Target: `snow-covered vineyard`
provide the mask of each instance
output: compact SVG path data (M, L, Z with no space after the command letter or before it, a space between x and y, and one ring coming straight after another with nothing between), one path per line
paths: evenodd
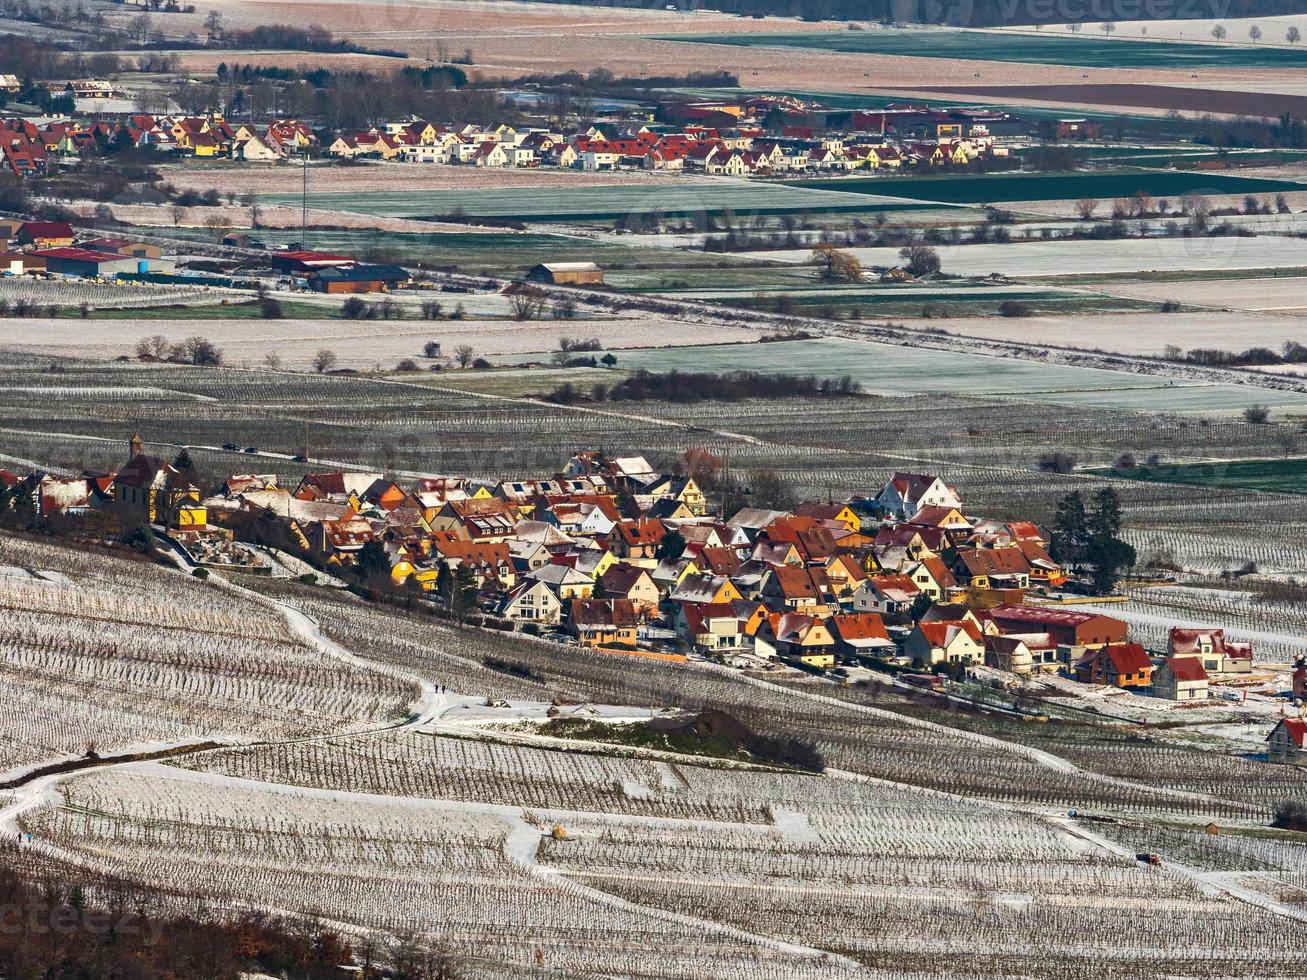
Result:
M1068 980L1086 976L1291 975L1307 971L1300 931L1307 916L1307 842L1263 831L1279 802L1307 794L1307 770L1111 732L1073 740L1036 723L980 714L927 716L905 691L757 680L707 665L653 663L448 625L362 602L342 592L281 581L204 581L149 563L0 535L0 641L8 708L0 717L7 769L82 756L91 744L111 765L26 780L0 794L0 822L24 842L0 846L0 860L86 882L93 897L112 880L133 883L179 909L263 909L312 918L358 943L428 942L481 975L680 977L808 978L1020 975ZM548 734L535 721L549 705L591 706L576 717L636 717L715 709L777 736L810 737L826 761L821 775L685 754L632 752ZM191 743L180 755L154 761L115 761L131 749ZM1161 854L1160 868L1136 860L1137 851Z

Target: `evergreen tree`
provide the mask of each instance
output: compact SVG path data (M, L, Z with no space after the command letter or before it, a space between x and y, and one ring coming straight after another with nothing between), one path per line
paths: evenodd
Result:
M1087 516L1083 498L1077 490L1065 496L1058 503L1050 545L1051 557L1063 565L1078 569L1084 560L1088 536Z
M1095 508L1088 521L1087 558L1094 590L1100 594L1106 594L1114 591L1121 571L1134 565L1136 560L1135 549L1119 537L1121 525L1121 512L1119 498L1111 487L1102 489L1095 497Z
M660 560L674 560L680 558L683 554L687 545L686 539L677 531L668 531L660 541L655 556Z
M390 575L391 563L383 545L375 539L364 544L357 557L357 574L365 583L380 575Z
M188 477L192 475L194 471L194 463L186 448L182 448L175 458L172 464L173 468Z

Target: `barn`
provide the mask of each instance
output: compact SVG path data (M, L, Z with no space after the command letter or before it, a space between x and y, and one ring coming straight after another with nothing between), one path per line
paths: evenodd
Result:
M538 264L527 271L526 280L534 282L557 285L602 284L604 280L601 268L593 262L552 262Z
M280 272L291 274L306 274L328 269L355 265L356 260L350 256L304 250L293 250L281 252L275 252L269 255L268 264Z
M380 292L407 284L412 279L407 270L395 265L357 265L352 267L323 269L310 275L309 285L313 290L326 293L361 293Z
M79 277L112 277L122 274L131 274L148 271L147 260L134 257L74 247L48 249L31 254L44 261L47 272Z

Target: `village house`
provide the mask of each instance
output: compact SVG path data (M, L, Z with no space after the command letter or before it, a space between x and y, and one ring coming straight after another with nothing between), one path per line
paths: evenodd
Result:
M903 652L905 657L915 664L930 666L942 663L954 664L983 663L985 650L982 631L970 620L939 620L931 622L918 622L904 643Z
M957 509L962 508L962 501L956 490L948 486L939 478L932 475L895 472L875 499L886 513L904 520L912 518L920 507L929 506Z
M1307 738L1307 720L1283 718L1279 720L1267 738L1269 761L1273 763L1300 765L1307 764L1307 747L1304 743Z
M183 474L161 459L146 454L138 434L129 443L129 460L116 474L113 484L113 507L128 526L135 524L158 524L180 530L189 530L204 526L207 522L206 510L200 502L200 490L190 484Z
M637 615L629 599L573 599L568 606L566 628L581 644L590 647L621 647L635 649L637 644Z
M1204 700L1208 698L1208 677L1200 658L1189 656L1173 656L1155 668L1152 680L1153 694L1157 697L1175 701Z
M1094 648L1085 652L1073 666L1076 679L1082 683L1111 686L1121 688L1142 688L1152 686L1153 664L1144 648L1140 644L1121 642Z
M524 623L555 625L560 622L563 608L562 600L543 582L528 577L506 593L496 607L495 611L500 617Z
M1245 674L1251 672L1253 655L1250 643L1239 643L1227 639L1223 629L1206 629L1172 628L1169 634L1169 652L1172 657L1197 657L1208 674Z

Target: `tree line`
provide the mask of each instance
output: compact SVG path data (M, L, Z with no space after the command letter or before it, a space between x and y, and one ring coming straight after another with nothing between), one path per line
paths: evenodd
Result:
M755 398L845 397L862 394L862 386L848 374L836 379L784 373L776 374L747 371L722 373L668 371L659 373L640 370L630 377L611 385L596 384L588 395L570 383L563 384L545 396L543 400L556 404L571 404L581 401L635 401L666 400L692 403L702 401L738 401Z

